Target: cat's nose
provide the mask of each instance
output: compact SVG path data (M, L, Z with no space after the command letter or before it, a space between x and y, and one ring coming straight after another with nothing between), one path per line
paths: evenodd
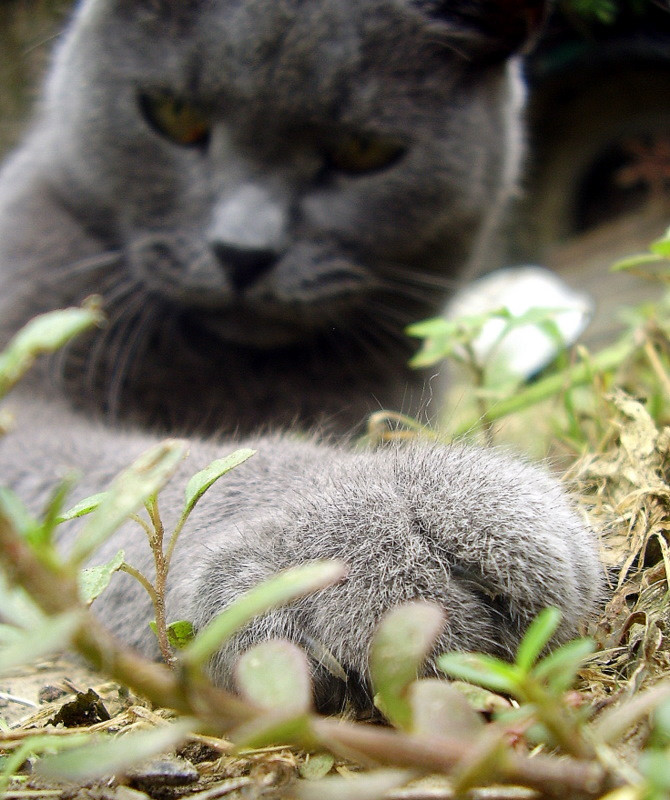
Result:
M228 275L234 289L241 292L249 288L270 270L285 248L289 218L288 199L277 191L271 191L264 185L250 181L228 191L215 208L208 234L209 245Z
M235 290L239 293L243 292L254 284L267 272L271 269L278 257L277 252L266 248L259 248L243 247L222 242L212 242L210 247L226 272Z

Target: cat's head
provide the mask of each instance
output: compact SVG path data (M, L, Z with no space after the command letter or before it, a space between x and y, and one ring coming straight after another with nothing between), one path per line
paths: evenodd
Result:
M543 5L540 0L85 0L59 53L44 103L54 131L47 166L77 215L111 247L120 249L128 276L150 294L196 314L202 325L220 339L266 347L306 337L306 333L349 324L376 302L383 324L402 324L437 308L443 299L442 281L461 272L484 221L513 182L520 149L516 124L518 103L504 62L526 39Z

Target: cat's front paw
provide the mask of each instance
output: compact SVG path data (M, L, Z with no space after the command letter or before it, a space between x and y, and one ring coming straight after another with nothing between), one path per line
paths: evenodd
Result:
M446 622L436 653L451 649L484 651L512 656L529 621L545 606L555 605L564 613L556 641L576 635L580 623L592 613L600 597L601 575L596 539L569 502L558 482L540 470L500 453L461 446L412 446L359 454L343 453L273 512L255 520L231 548L214 551L200 579L198 625L260 579L288 567L314 559L337 558L348 563L347 577L339 584L258 619L214 660L215 679L228 685L237 653L263 638L287 637L302 644L317 661L321 652L325 666L315 667L318 699L323 705L341 693L329 664L339 664L348 675L356 702L365 704L368 679L368 649L373 632L383 614L395 605L419 598L437 602L446 612Z

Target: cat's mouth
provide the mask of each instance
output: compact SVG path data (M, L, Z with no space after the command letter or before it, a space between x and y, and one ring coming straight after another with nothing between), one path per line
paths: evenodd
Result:
M224 266L214 261L207 251L183 252L185 246L175 248L175 242L168 243L156 237L148 237L131 247L130 258L133 272L147 290L183 312L203 331L218 340L258 348L285 346L307 341L313 336L333 332L349 323L372 285L368 272L342 256L322 254L317 258L314 252L299 244L269 272L256 282L241 289L231 284Z
M232 308L220 313L205 312L196 314L192 309L187 315L190 320L194 322L201 331L219 341L261 349L269 349L292 345L305 340L315 329L286 320L272 319L243 308Z

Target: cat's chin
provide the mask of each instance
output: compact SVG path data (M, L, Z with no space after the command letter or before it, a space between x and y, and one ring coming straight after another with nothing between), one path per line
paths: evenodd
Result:
M230 344L257 349L269 350L279 347L289 347L308 340L314 332L307 327L281 320L273 320L242 312L232 313L210 314L199 314L196 320L192 315L189 320L205 335Z

